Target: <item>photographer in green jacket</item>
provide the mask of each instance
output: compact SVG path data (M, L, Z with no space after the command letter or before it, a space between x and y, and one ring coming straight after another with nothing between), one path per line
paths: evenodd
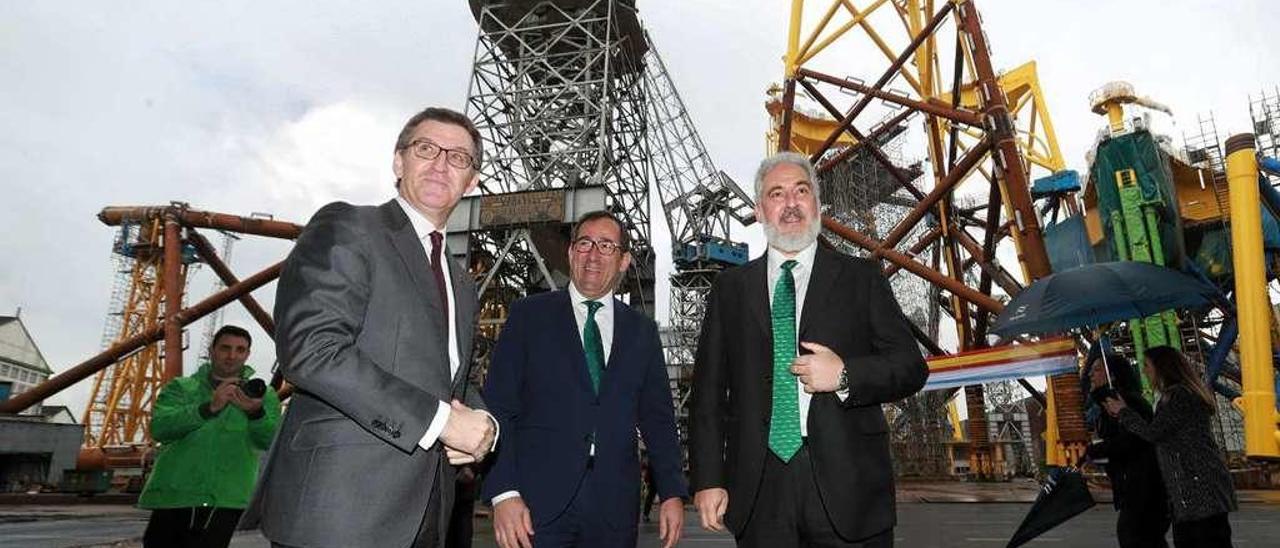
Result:
M151 433L158 446L155 465L138 502L139 507L153 510L144 537L144 547L227 547L252 492L258 473L259 451L266 450L272 441L280 415L278 396L259 379L251 379L253 371L245 364L250 352L251 336L241 327L226 325L216 332L210 350L211 361L189 376L173 379L162 388L153 407Z

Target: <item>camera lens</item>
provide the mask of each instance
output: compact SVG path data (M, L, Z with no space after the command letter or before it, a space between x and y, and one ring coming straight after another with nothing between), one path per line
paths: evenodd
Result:
M242 384L241 387L242 392L248 397L254 399L258 399L263 397L267 388L265 381L256 378L247 381Z

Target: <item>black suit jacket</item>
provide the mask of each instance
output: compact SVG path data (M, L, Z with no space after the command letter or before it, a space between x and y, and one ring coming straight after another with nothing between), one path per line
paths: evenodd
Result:
M848 373L850 396L842 402L834 393L815 394L809 407L807 439L821 497L833 527L846 539L861 539L891 528L895 523L894 485L886 421L879 405L912 395L924 385L928 371L906 320L875 263L818 248L798 329L799 340L824 344L842 357ZM737 534L751 517L768 448L767 441L771 411L772 343L766 256L718 275L709 298L696 359L690 409L690 449L691 483L694 491L715 487L728 488L729 500L726 523Z
M307 225L286 262L280 279L275 308L277 354L285 378L296 387L246 519L252 523L260 515L263 534L275 542L298 547L410 546L424 519L437 519L445 532L454 489L454 470L443 458L439 442L428 451L417 446L435 416L439 400L464 399L469 406L483 408L476 388L467 389L472 334L477 307L474 287L462 266L450 262L460 369L451 379L443 311L425 251L405 211L394 200L377 207L333 203L322 208ZM441 513L424 516L431 491L439 491Z

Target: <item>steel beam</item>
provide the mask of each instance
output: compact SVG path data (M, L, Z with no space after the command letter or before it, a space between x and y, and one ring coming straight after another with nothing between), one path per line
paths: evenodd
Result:
M230 287L241 282L223 261L218 257L214 248L206 238L193 229L188 230L188 239L196 249L197 254L205 263L209 265L225 286ZM269 336L273 339L275 328L273 319L249 292L238 296L239 301Z
M924 196L884 153L876 142L861 133L851 122L848 126L844 127L856 141L856 146L865 146L873 156L894 178L902 188L906 189L915 196L918 201ZM837 108L810 83L804 80L798 81L834 118L838 118L842 115ZM887 125L880 130L886 131L892 127Z
M117 226L126 222L136 222L163 217L167 214L175 216L182 225L194 228L207 228L239 233L286 239L296 239L303 227L293 223L188 209L179 205L167 206L128 206L106 207L98 215L99 220L109 226Z
M867 98L879 99L950 120L955 122L977 127L981 127L983 123L982 117L978 113L926 100L917 100L901 95L884 91L878 86L870 86L808 69L798 69L798 76L817 80L863 94Z
M164 320L162 324L164 334L162 382L182 376L182 326L176 321L176 317L181 308L183 290L182 269L182 244L179 222L173 212L167 212L164 218L164 228L162 278L164 302Z
M964 178L990 148L990 143L989 139L984 139L966 154L958 165L896 225L885 239L882 247L872 252L874 257L882 256L886 250L894 248L938 202L952 191Z
M994 299L962 284L957 282L895 250L883 247L881 243L824 215L822 222L824 227L844 239L866 250L881 249L881 257L901 267L979 307L994 313L999 313L1003 308L1002 304Z
M912 259L933 244L942 236L943 230L941 226L936 226L928 232L921 236L918 241L904 254ZM899 271L902 267L896 264L891 264L883 270L883 275L887 278L891 277Z
M796 81L794 77L788 77L784 85L784 90L782 102L782 119L779 134L779 151L787 151L791 150L791 129L793 114Z
M5 401L0 401L0 413L16 414L113 364L137 350L164 338L167 319L165 324L161 324L117 343L95 356ZM181 326L188 325L236 299L239 294L252 291L278 278L284 263L282 261L270 267L212 295L199 303L181 311L173 316Z
M981 246L968 234L962 229L953 225L949 233L955 242L961 245L983 271L984 275L988 276L996 282L1009 295L1016 295L1022 288L1012 276L995 263L993 255L986 254ZM984 293L989 295L990 289L990 280Z
M1013 210L1016 237L1019 241L1020 260L1026 269L1031 282L1052 273L1038 218L1030 194L1026 172L1017 142L1016 129L1009 111L1007 99L999 83L992 65L989 46L974 2L968 1L957 6L957 25L968 39L977 89L982 100L983 125L986 131L985 141L989 143L996 162L996 179L1001 181L1005 199Z
M881 76L872 88L879 89L886 85L921 45L943 21L953 8L953 4L947 1L924 29L919 33ZM874 96L864 93L862 98L855 105L840 121L840 127L851 125L852 121L868 106ZM810 158L814 159L820 158L836 141L842 130L835 130ZM801 68L797 70L797 74L806 73L806 69Z

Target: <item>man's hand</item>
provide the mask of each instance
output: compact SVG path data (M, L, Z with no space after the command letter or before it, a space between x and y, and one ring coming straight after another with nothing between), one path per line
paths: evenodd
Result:
M503 548L532 548L532 542L530 537L534 535L530 512L520 496L515 496L501 501L494 506L494 533L499 546Z
M460 466L476 462L476 458L470 454L447 446L445 446L445 451L448 462L452 465L456 466Z
M671 548L681 539L684 517L683 500L677 496L666 500L661 503L659 513L659 528L660 538L664 541L663 548Z
M799 356L795 359L790 370L804 386L804 390L809 393L834 392L839 388L840 373L844 368L844 361L829 348L816 343L801 341L800 345L814 353Z
M247 414L251 415L257 412L262 408L263 402L261 398L256 399L250 398L244 394L238 385L234 385L235 389L230 398L229 403L239 408Z
M453 455L449 454L448 449L469 455L476 461L482 460L490 450L496 435L495 427L488 414L481 411L471 409L457 400L451 402L452 410L439 440L446 446L446 454L450 459L450 463L454 461Z
M233 382L224 382L215 389L209 406L209 410L214 413L218 413L238 394L243 396L237 384Z
M699 513L702 527L709 531L724 532L723 517L727 510L728 500L728 491L723 488L709 488L698 491L694 496L694 503Z

